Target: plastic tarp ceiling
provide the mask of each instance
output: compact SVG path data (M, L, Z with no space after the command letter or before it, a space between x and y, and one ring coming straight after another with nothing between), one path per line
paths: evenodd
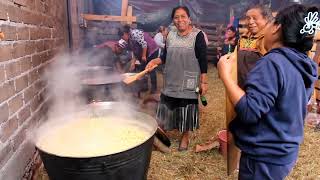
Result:
M133 6L133 15L137 16L137 20L138 28L140 28L151 31L155 31L160 25L169 25L171 22L171 12L173 8L179 5L187 6L190 10L192 21L196 23L199 22L222 23L228 23L230 16L230 8L232 7L234 10L234 15L237 17L241 16L248 5L254 3L256 4L261 3L268 5L273 9L276 10L280 8L293 2L308 4L319 3L319 0L129 0L129 5ZM120 15L121 9L121 0L92 0L92 8L87 10L89 13L105 15Z

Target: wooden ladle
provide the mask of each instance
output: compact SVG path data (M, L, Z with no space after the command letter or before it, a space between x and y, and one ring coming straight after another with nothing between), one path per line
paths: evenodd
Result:
M144 70L143 71L131 76L125 77L123 80L124 83L126 84L130 84L140 79L144 76L149 72L151 71L159 65L156 65L152 67Z

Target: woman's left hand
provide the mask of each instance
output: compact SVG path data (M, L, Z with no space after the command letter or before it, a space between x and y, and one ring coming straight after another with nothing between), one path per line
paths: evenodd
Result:
M142 59L140 59L144 62L147 62L147 60L146 56L142 56Z
M227 78L231 77L233 63L235 63L235 56L232 54L228 54L223 56L219 59L217 66L218 68L218 72L221 79L223 80Z
M207 93L208 89L208 83L201 83L200 86L201 91L201 95L205 95Z

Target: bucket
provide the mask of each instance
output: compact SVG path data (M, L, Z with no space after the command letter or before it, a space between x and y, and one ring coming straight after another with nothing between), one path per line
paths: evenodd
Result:
M227 157L227 130L223 130L219 131L217 135L219 142L219 149L220 155L221 153L226 160Z

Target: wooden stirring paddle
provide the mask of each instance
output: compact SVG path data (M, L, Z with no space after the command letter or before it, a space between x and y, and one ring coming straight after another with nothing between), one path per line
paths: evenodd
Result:
M159 65L156 65L148 69L143 70L143 71L136 74L132 76L125 77L123 80L124 83L126 84L130 84L140 79L149 72L151 71Z

